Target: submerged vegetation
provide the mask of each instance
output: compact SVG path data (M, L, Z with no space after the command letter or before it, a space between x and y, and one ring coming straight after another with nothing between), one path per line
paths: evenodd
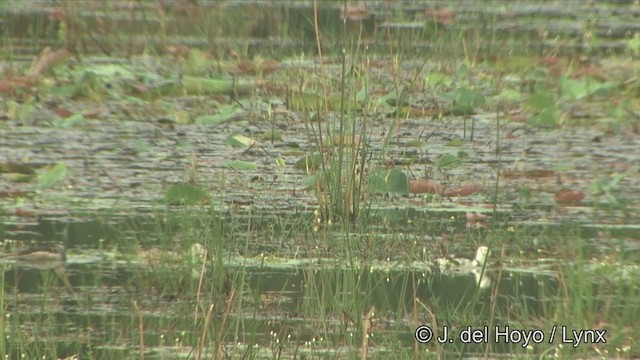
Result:
M591 5L528 1L426 4L405 1L385 2L119 2L83 1L46 4L46 17L29 2L12 1L9 8L0 5L4 29L1 48L0 254L0 358L164 359L397 358L638 358L639 291L638 164L640 110L639 35L633 32L637 4L606 2L595 5L601 17L593 21ZM63 250L44 253L39 246Z

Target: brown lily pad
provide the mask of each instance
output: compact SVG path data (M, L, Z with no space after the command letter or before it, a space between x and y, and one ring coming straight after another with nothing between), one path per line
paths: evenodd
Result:
M436 194L441 194L443 191L443 186L439 183L435 181L427 180L409 180L409 192L415 194L425 193Z
M459 197L468 196L476 193L480 191L480 187L474 183L471 182L467 182L462 185L462 187L454 189L447 189L444 191L444 195L454 197Z
M579 203L584 199L585 195L584 191L578 191L570 189L562 189L554 195L554 199L557 204L566 205L575 205Z

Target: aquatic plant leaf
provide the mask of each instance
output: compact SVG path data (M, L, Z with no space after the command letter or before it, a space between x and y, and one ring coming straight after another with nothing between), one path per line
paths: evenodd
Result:
M316 174L314 174L304 178L302 181L303 187L305 189L309 189L313 188L316 184L317 180L317 178Z
M253 85L247 82L232 80L234 79L212 79L189 76L183 76L182 81L182 86L187 93L191 95L227 95L242 96L251 94L253 90Z
M563 96L575 99L579 99L593 95L598 96L607 96L613 88L613 84L606 82L601 82L595 79L588 77L581 78L576 80L564 77L560 78L560 84Z
M15 173L9 173L2 177L9 181L15 183L25 183L30 182L36 178L36 176L34 175L30 175Z
M295 94L290 97L288 104L289 108L294 111L309 112L316 112L324 108L325 104L323 96L315 93L304 93L300 94ZM340 95L329 95L326 104L328 108L325 110L332 111L336 111L340 109L341 103L341 99Z
M0 165L0 173L12 173L32 175L36 172L31 168L25 165L19 164L20 163L8 162L1 162Z
M429 73L425 78L425 84L430 87L435 87L440 85L445 86L451 86L453 83L453 81L449 75L443 73L437 72L432 72L434 73Z
M311 154L304 157L299 160L294 164L294 168L302 170L317 170L322 164L323 159L322 154Z
M503 89L499 94L494 97L495 100L500 101L513 102L517 102L522 101L523 97L522 93L516 90L512 89Z
M203 76L208 75L213 67L213 61L209 59L206 53L201 50L193 48L195 49L190 49L183 66L183 74L193 76Z
M40 190L44 190L49 188L53 186L60 181L66 176L67 172L67 166L63 163L59 163L53 167L48 171L38 177L38 181L37 188Z
M544 109L539 113L530 117L528 122L530 125L544 127L555 127L558 123L558 116L557 112L553 109Z
M527 107L531 110L535 112L540 112L546 109L555 109L557 105L555 100L553 96L549 92L543 91L539 91L529 96L526 102Z
M393 106L406 105L410 105L404 101L399 100L401 99L403 94L404 88L402 85L395 90L393 90L386 95L381 98L381 102L382 101L387 104Z
M257 169L257 164L254 162L250 162L238 160L232 160L234 161L229 161L225 163L225 167L226 166L234 170L241 171L252 171Z
M18 120L25 120L30 118L34 108L33 104L30 102L26 102L21 104L12 100L6 102L6 109L7 107L6 115L8 118Z
M460 165L461 164L461 160L458 156L450 154L447 154L440 156L436 162L436 166L438 169L447 168L454 168Z
M415 140L411 140L406 142L405 145L408 147L412 147L421 148L426 146L427 144L427 142L423 140L417 139Z
M58 117L51 122L54 128L65 129L81 125L85 123L85 119L83 114L79 113L66 118L62 118Z
M262 134L262 139L268 141L282 141L283 139L283 135L282 131L274 129L266 131Z
M453 115L468 115L473 114L476 108L481 107L485 105L486 101L485 97L480 93L474 90L466 88L458 88L452 92L453 100L453 106L451 110Z
M390 170L381 170L373 171L369 176L369 190L374 193L381 193L386 194L388 193L398 195L409 195L409 184L407 176L401 171L397 169L392 169Z
M165 203L169 205L188 205L205 204L209 202L209 197L208 193L197 187L186 184L180 183L174 185L167 190L164 197Z
M202 115L195 118L194 123L201 125L213 125L222 123L227 121L233 118L242 112L242 110L240 107L233 105L225 106L220 108L220 113L216 114L206 115Z
M445 146L452 147L459 147L463 145L464 145L464 141L460 139L454 139L447 141L445 144Z
M230 136L225 142L235 148L248 148L256 143L255 139L239 134L238 134Z

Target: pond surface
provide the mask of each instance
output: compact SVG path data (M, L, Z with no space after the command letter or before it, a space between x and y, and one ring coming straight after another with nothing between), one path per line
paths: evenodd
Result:
M175 79L184 65L169 56L128 56L127 60L89 56L76 65L103 74L114 66L119 70L102 76L99 95L75 98L57 94L54 87L2 95L4 116L1 123L0 236L3 248L0 352L8 358L323 358L560 357L637 358L640 275L640 175L639 109L628 74L638 75L638 62L610 55L627 51L627 33L634 30L638 7L619 2L577 6L569 12L561 2L515 2L480 11L476 2L451 3L456 21L450 25L431 2L406 2L401 16L384 2L369 3L375 31L393 30L399 38L421 37L399 63L374 33L362 40L370 45L366 58L347 57L353 72L366 71L366 81L354 76L354 84L367 84L369 106L343 107L351 134L367 143L358 153L363 179L381 169L400 169L412 183L438 187L436 192L383 193L364 189L356 221L322 218L324 196L307 183L311 174L295 164L306 156L319 153L334 160L340 146L322 146L322 141L334 142L342 118L336 108L323 112L295 104L295 91L322 93L319 78L328 77L332 92L339 92L343 58L332 55L284 56L276 73L240 76L255 85L250 96L176 94L150 99L130 94L125 85L137 77ZM536 109L527 88L554 84L553 67L540 76L541 65L521 69L522 57L506 63L424 58L417 49L442 47L423 32L426 13L449 33L470 31L488 18L495 33L516 27L513 35L491 37L491 48L510 45L515 53L540 54L566 40L559 53L595 54L589 60L611 75L601 84L615 83L615 95L567 95L573 79L567 76L555 92L558 121L554 126L537 126L531 122ZM312 38L281 37L284 31L265 15L236 34L223 33L216 42L261 44L248 51L263 54L267 50L290 54L274 44L315 52ZM78 15L85 25L108 17L110 29L121 27L135 39L160 25L175 29L193 9L179 9L163 23L156 19L158 9L144 2L136 11L155 15L146 20L123 18L119 10L130 2L110 2L109 17L92 8ZM42 34L58 23L20 2L11 2L42 31L28 40L13 16L7 23L17 43L32 47L55 40ZM43 263L13 257L14 249L34 245L65 244L65 265L55 260ZM310 6L268 4L268 8L307 36ZM488 101L465 115L454 115L456 103L446 98L457 89L478 89ZM167 190L176 184L187 184L208 193L206 201L186 205L166 202ZM472 255L480 245L491 248L486 264L459 267L462 255ZM203 37L185 25L169 43L200 44ZM78 114L100 109L98 119L86 117L75 123L60 121L60 106ZM415 332L426 327L456 341L419 343ZM24 164L39 177L19 183L5 164ZM123 38L79 38L93 54ZM341 29L340 8L328 6L321 11L325 25ZM231 1L220 17L238 16L238 9L267 12L257 5ZM209 125L193 121L201 115L221 115L228 109L235 114L225 121ZM55 164L63 164L67 174L50 186L42 185ZM585 23L597 38L600 50L584 50ZM229 138L238 134L254 140L249 147L231 147ZM233 159L256 165L254 170L234 170L229 164ZM562 201L562 189L584 193L578 201ZM65 84L83 81L71 71L55 79ZM193 243L204 244L206 256L193 256ZM269 41L255 31L271 23ZM401 81L405 92L388 100ZM283 139L263 136L278 129ZM515 100L504 89L525 94ZM357 98L362 89L356 85L349 95ZM203 13L217 7L203 1ZM507 327L523 331L500 335ZM601 15L604 19L593 25L588 20ZM441 268L438 258L454 264ZM470 183L474 191L460 193Z

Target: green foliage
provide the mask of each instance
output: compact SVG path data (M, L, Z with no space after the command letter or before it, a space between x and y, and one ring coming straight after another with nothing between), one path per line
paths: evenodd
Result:
M233 160L225 163L225 166L229 167L231 169L239 171L252 171L257 170L257 165L255 162L251 162L238 160Z
M462 88L458 88L449 93L443 95L443 97L451 102L451 113L454 115L471 115L480 107L484 106L486 102L485 97L480 92L463 87Z
M195 77L211 75L210 74L213 68L213 61L207 57L207 56L203 51L196 48L192 48L194 49L190 49L189 53L183 65L183 74L190 76L197 76Z
M253 85L250 83L241 81L237 81L233 79L212 79L189 76L182 76L182 86L187 93L191 95L220 95L243 96L251 94L253 90Z
M321 167L323 158L322 154L310 154L300 159L294 164L294 168L301 170L310 171L319 169Z
M80 126L84 124L85 120L84 116L80 112L66 118L57 117L50 122L55 128L59 128L63 129Z
M540 91L530 95L526 103L527 108L534 113L530 118L529 123L535 126L552 127L557 125L559 118L557 105L554 97L548 92Z
M444 154L438 158L435 165L439 170L446 169L451 169L460 166L462 163L462 158L456 155L452 154Z
M242 113L242 109L235 104L231 105L226 105L219 108L220 112L218 114L206 115L202 115L195 118L194 123L200 125L214 125L222 123L230 120Z
M227 138L226 143L230 145L235 148L243 148L245 149L250 147L256 143L256 141L252 138L239 134L235 134Z
M408 180L406 175L401 171L397 169L392 169L390 170L380 170L372 171L369 176L369 190L374 193L401 195L409 195Z
M565 77L560 77L560 85L563 96L573 99L580 99L591 96L602 96L600 97L608 96L614 88L613 84L609 82L602 82L588 77L584 77L576 80Z
M165 193L164 200L167 205L193 205L205 203L209 201L209 194L201 189L191 185L181 183L171 186Z
M273 129L271 130L266 131L262 134L261 138L266 141L272 141L270 142L277 141L282 141L283 139L283 132L279 130Z
M59 163L54 166L45 173L38 176L38 181L37 188L40 190L45 190L50 188L65 178L67 174L67 166L63 163Z

